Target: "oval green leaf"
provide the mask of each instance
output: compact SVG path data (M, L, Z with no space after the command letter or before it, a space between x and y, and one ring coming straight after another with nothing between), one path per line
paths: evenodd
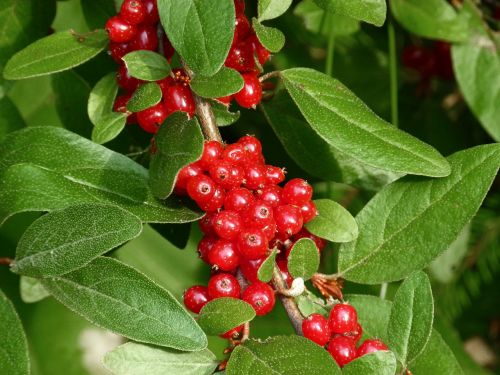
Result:
M221 127L226 126L232 125L234 123L239 119L240 115L240 111L232 112L229 111L229 107L221 103L216 101L212 101L211 104L212 110L216 119L217 126Z
M127 110L131 112L139 112L151 107L157 104L161 101L162 97L162 92L160 86L155 82L149 82L151 83L146 83L138 87L131 98L127 103Z
M385 0L359 0L353 1L331 0L315 0L316 4L329 12L342 14L351 18L367 22L377 26L383 26L386 16L387 9Z
M198 323L205 333L209 335L218 335L223 334L234 328L254 319L256 315L252 306L246 302L240 299L223 297L215 299L206 304L199 313Z
M273 277L273 273L276 262L275 261L277 253L277 249L273 249L273 250L270 255L266 258L259 268L257 274L258 279L263 282L266 283L270 282Z
M341 246L339 256L339 271L347 280L370 284L399 280L426 266L452 243L466 224L470 221L480 206L496 175L500 164L500 145L492 144L479 146L455 153L448 158L452 168L451 176L439 179L432 179L414 176L407 176L383 188L362 210L356 217L359 226L360 234L356 241Z
M320 261L319 251L313 240L303 238L294 243L288 258L288 270L293 278L302 278L306 280L310 279L318 269Z
M159 130L155 138L156 149L157 149L150 162L150 174L149 185L154 195L159 198L164 199L171 195L179 172L183 167L199 159L203 153L204 138L196 118L188 119L185 113L177 112L168 117L165 123Z
M122 58L125 63L128 72L131 76L142 80L151 81L157 81L166 78L169 74L171 70L170 66L165 57L155 52L146 50L140 50L138 51L130 52Z
M207 345L207 338L193 319L170 293L156 284L140 272L112 258L102 257L96 259L86 266L70 273L60 276L43 279L43 285L54 297L71 309L98 326L115 332L136 341L187 351L203 350Z
M22 128L26 126L25 122L21 114L16 106L9 97L5 96L0 99L0 142L2 142L6 135L11 132Z
M26 276L20 276L20 295L23 302L28 303L35 303L51 295L43 286L39 279L33 278Z
M285 37L283 33L279 30L275 28L262 25L257 19L253 18L253 28L261 44L267 49L271 52L276 53L280 51L283 47L285 43Z
M318 211L318 215L311 221L305 225L308 231L317 236L328 240L332 242L336 242L340 243L352 241L358 237L358 226L355 219L352 216L344 207L334 201L327 199L320 199L314 201Z
M72 31L59 32L41 39L35 42L14 55L6 64L4 72L4 77L11 80L24 79L58 72L70 69L83 63L94 57L104 49L108 42L108 37L104 30L97 30L90 33L79 35Z
M201 351L191 352L182 352L130 342L116 348L112 351L107 353L103 360L105 367L116 375L135 375L139 374L156 375L176 374L179 375L211 375L219 363L213 353L208 348Z
M116 206L97 204L83 204L69 207L65 209L51 212L34 221L24 233L18 243L15 262L11 269L15 272L26 276L37 277L57 276L70 272L87 264L97 257L138 236L142 230L142 223L136 216Z
M393 353L389 351L378 351L358 358L348 364L343 368L342 373L344 375L357 375L366 374L389 375L394 375L397 367L396 359Z
M97 125L100 119L112 112L114 103L118 89L116 78L116 74L112 72L100 79L91 92L88 101L87 109L88 115L93 125Z
M112 140L118 136L122 131L125 127L128 115L127 113L110 112L99 119L99 120L95 125L93 129L91 138L95 143L102 144L106 143Z
M307 121L316 132L327 142L346 154L362 162L377 168L404 173L437 177L447 176L450 172L450 168L445 158L440 155L435 149L414 137L388 124L374 113L359 99L342 84L329 76L308 68L295 68L281 72L285 86Z
M190 86L193 91L201 97L210 98L218 98L227 96L239 92L243 87L244 83L242 75L235 70L223 66L214 76L208 76L196 75L192 80Z
M158 6L161 22L173 46L186 63L195 73L210 76L216 73L222 66L228 54L234 34L235 12L233 0L179 0L175 2L168 0L158 0Z
M285 13L292 3L292 0L258 0L258 19L261 23L261 21L273 19L278 17Z

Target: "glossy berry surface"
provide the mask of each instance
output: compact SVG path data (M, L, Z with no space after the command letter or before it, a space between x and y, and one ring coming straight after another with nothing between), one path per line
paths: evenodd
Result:
M272 311L274 307L275 303L275 297L273 289L267 284L260 282L255 282L246 288L242 295L242 299L253 307L256 313L256 315L261 316L265 315Z
M242 230L240 233L237 240L238 251L240 255L248 259L255 259L260 258L266 255L268 247L268 241L265 235L261 230L252 228Z
M236 238L241 231L243 227L243 223L240 215L235 211L226 210L215 214L213 221L214 231L220 238L228 240L232 240Z
M208 294L211 299L226 297L239 298L241 290L240 286L237 280L233 275L226 273L221 273L212 276L208 283Z
M351 338L343 336L337 336L332 338L328 345L328 351L333 358L341 368L353 360L357 357L355 342Z
M158 47L158 41L157 30L152 26L139 26L136 35L130 42L130 49L133 51L142 50L146 50L155 51Z
M141 0L124 0L120 9L120 18L131 24L137 24L141 23L144 19L146 15L146 9L144 5Z
M105 28L111 42L119 43L122 42L127 42L131 40L135 35L137 31L136 27L117 16L113 16L106 23Z
M159 21L159 15L157 5L157 0L142 0L145 10L145 12L144 23L152 25L158 23Z
M313 201L309 201L299 207L302 215L304 225L305 224L309 222L315 218L318 214L318 212L315 204Z
M241 211L247 208L255 199L255 198L251 191L245 188L234 188L227 193L224 203L224 207L226 210Z
M197 202L200 203L208 202L214 196L216 188L216 184L209 176L203 175L198 175L188 180L187 186L187 192L190 197Z
M381 340L375 339L369 339L367 340L366 340L361 344L357 350L357 357L360 357L364 355L378 351L383 351L388 350L388 348Z
M244 80L244 86L239 92L234 95L236 102L241 106L245 108L253 108L261 101L262 97L262 87L257 74L253 73L246 73L242 75Z
M136 78L131 76L128 72L127 68L123 64L118 70L116 76L117 82L120 87L129 92L133 92L136 88L137 89L141 82L140 80Z
M183 299L185 305L188 309L194 313L198 314L204 305L209 302L208 292L207 287L198 285L189 288L184 292Z
M239 325L241 326L236 327L221 335L220 336L221 338L230 339L236 339L241 333L243 331L244 325Z
M219 184L226 189L230 189L235 188L240 186L245 176L242 168L230 162L223 160L218 160L213 162L209 170L210 175L215 182Z
M320 314L312 314L303 320L302 325L303 336L321 346L326 345L330 339L331 335L329 326L328 321L325 317Z
M353 331L355 331L358 323L357 318L357 313L354 307L348 304L341 303L334 305L330 312L329 319L330 328L333 334L344 334Z
M222 152L223 154L224 149L221 143L217 141L205 141L202 156L198 162L201 167L205 169L209 169L212 164L222 157Z
M194 116L195 110L195 104L194 100L193 95L189 87L183 84L174 83L174 84L169 85L163 90L163 94L165 105L168 115L169 115L177 111L186 112L190 117Z
M285 202L292 205L303 205L307 203L311 200L313 191L311 186L303 179L296 178L287 182L283 188L282 197Z
M187 185L188 181L193 177L203 174L203 170L198 163L192 163L181 169L178 174L175 187L177 194L182 194L186 193Z
M303 220L301 212L299 208L295 206L289 205L282 205L274 208L274 218L276 222L278 233L286 238L287 238L299 232L302 228L303 224Z
M141 111L137 113L137 120L142 129L150 133L156 133L167 117L166 110L161 102L145 110Z
M199 256L204 262L209 263L208 259L208 255L212 247L217 243L218 239L213 236L207 235L202 238L198 244L197 249Z
M211 248L208 252L208 263L212 265L214 269L218 270L227 271L233 271L238 267L240 260L239 256L236 249L236 245L232 242L227 240L218 240Z
M262 257L263 258L253 259L247 259L243 258L240 263L240 269L243 275L249 282L254 283L259 281L258 278L258 271L260 267L266 258Z

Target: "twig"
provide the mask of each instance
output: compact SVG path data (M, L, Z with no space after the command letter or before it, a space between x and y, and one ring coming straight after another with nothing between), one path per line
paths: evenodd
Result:
M277 77L281 77L281 72L279 71L273 71L268 73L267 73L259 77L259 80L261 83L265 81L270 78Z
M246 322L244 325L242 337L240 342L243 343L249 338L250 334L250 322Z
M302 335L302 325L303 317L296 303L294 298L288 297L279 291L285 291L287 288L280 271L275 267L273 274L273 283L277 291L278 291L280 300L287 313L288 316L295 330L298 335Z
M14 259L6 257L2 257L1 259L0 257L0 265L5 265L10 266L14 261Z

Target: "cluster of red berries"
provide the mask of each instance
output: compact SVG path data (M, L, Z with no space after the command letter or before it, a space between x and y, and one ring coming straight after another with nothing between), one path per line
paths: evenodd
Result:
M362 336L363 330L357 319L357 313L354 307L345 303L340 303L333 306L330 312L328 320L323 315L315 313L308 316L302 323L303 336L321 346L327 346L328 351L340 367L342 367L355 359L367 354L377 351L389 349L380 339L368 339L356 347Z
M303 179L292 179L282 187L278 186L286 179L283 169L265 163L260 142L254 136L244 136L236 143L225 146L216 141L207 141L200 160L183 168L179 173L174 191L179 195L187 195L194 200L201 209L207 213L199 223L204 236L197 247L202 260L209 264L214 272L208 283L208 287L196 286L189 288L184 295L184 302L187 308L195 313L199 313L201 309L208 301L222 297L240 298L252 305L259 317L272 311L275 303L275 293L271 285L258 280L257 272L273 247L279 249L278 265L286 282L291 286L292 280L287 268L287 257L294 242L301 238L307 237L315 241L320 250L326 245L324 241L306 231L302 226L317 216L317 209L312 200L313 188ZM244 291L236 276L238 270L249 284ZM222 337L230 337L239 333L243 327L238 327Z
M404 66L418 72L422 81L426 82L430 81L434 76L446 80L453 80L454 76L450 51L451 47L449 43L442 41L435 41L432 47L412 45L405 47L402 54L402 62Z
M110 39L109 52L112 58L120 65L117 72L117 83L123 91L116 99L114 105L114 111L128 113L127 124L137 123L147 132L156 133L159 127L169 115L176 111L182 111L193 117L195 110L195 103L192 92L189 86L190 79L183 69L173 69L172 75L157 82L162 90L162 100L157 104L137 113L129 113L126 106L137 88L146 82L130 76L122 59L128 53L139 50L162 52L170 62L175 51L164 32L158 32L159 18L156 0L125 0L122 4L119 14L110 18L107 22L105 27ZM262 97L262 88L258 76L259 70L256 65L256 58L262 66L268 59L270 54L261 44L254 33L248 20L244 14L245 4L243 0L235 0L236 13L235 32L230 52L224 65L235 69L242 74L244 81L244 87L237 93L231 96L217 99L228 106L233 98L243 107L250 108L258 104Z

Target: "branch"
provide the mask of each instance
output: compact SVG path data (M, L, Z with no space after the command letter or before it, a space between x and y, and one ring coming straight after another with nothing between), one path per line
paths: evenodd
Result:
M275 266L273 273L273 283L279 295L280 300L287 313L288 316L295 330L298 335L302 335L302 325L303 317L293 297L288 297L282 293L287 290L285 282L281 274L281 271Z

